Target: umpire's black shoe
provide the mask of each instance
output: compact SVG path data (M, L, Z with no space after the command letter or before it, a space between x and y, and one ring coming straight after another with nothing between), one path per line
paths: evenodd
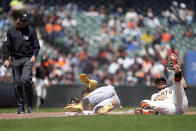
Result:
M24 108L18 108L18 112L17 110L16 114L25 114Z
M33 113L33 107L27 107L27 109L26 113Z
M25 112L23 111L17 111L16 114L25 114Z

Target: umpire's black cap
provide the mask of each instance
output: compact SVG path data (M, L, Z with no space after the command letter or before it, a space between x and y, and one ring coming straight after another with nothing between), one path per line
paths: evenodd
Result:
M23 21L27 21L29 18L29 14L26 12L19 12L18 15L17 19L18 17L19 19L19 20Z
M161 74L157 74L157 75L155 79L155 84L160 80L162 80L166 82L166 78Z

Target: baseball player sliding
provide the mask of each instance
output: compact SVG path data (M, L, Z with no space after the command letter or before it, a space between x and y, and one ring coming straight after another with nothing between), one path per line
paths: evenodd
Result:
M186 96L185 91L183 87L182 82L184 82L182 78L181 70L177 60L177 56L175 54L171 54L169 57L169 58L172 63L175 73L173 81L173 86L167 87L167 84L166 80L163 76L159 75L158 75L156 80L155 81L155 85L159 92L152 95L151 100L143 100L141 103L141 108L139 108L135 109L135 114L178 114L182 114L187 111L188 105L188 101Z
M81 74L80 77L81 81L88 87L83 91L83 97L80 101L79 104L68 106L65 107L65 111L68 112L78 112L84 114L86 113L85 110L90 110L91 113L90 114L105 114L115 108L120 106L120 101L113 86L111 85L103 86L96 89L95 89L97 85L97 81L95 80L90 80L87 76L86 74ZM88 115L89 113L89 111L87 111Z

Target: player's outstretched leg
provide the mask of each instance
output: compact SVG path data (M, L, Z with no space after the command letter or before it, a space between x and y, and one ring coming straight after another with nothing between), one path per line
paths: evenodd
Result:
M151 115L155 115L156 114L155 110L149 109L136 108L134 113L136 114L140 114Z
M96 112L98 114L105 114L113 109L114 109L114 105L111 103L109 103L109 104L105 106L101 106L100 108L96 107L98 108Z
M149 104L145 102L142 102L141 104L141 108L136 108L135 110L135 114L141 114L152 115L156 114L155 110L153 110Z

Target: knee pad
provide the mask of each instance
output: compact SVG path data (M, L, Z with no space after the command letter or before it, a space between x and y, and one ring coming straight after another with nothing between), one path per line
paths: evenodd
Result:
M144 102L141 103L141 108L146 109L152 109L150 105L148 103Z
M89 104L89 99L87 98L83 98L81 101L84 109L87 109Z

